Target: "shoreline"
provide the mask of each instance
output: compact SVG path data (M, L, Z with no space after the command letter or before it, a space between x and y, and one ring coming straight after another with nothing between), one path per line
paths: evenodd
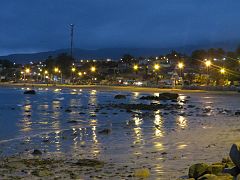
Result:
M0 87L30 87L30 88L34 87L43 88L50 88L54 89L59 88L63 88L76 89L74 88L91 90L110 91L124 91L135 92L133 91L142 92L155 93L159 92L163 92L182 93L200 93L219 94L239 94L238 92L234 91L216 91L198 90L178 89L165 88L147 87L126 86L119 86L99 85L76 85L56 84L41 84L21 83L13 83L15 84L9 83L0 83Z

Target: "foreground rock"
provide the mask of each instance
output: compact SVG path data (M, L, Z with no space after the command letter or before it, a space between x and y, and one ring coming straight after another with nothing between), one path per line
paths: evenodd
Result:
M230 150L230 151L229 155L233 163L240 169L240 143L237 143L233 144Z
M98 160L90 159L81 159L79 160L75 163L75 164L79 166L83 166L94 167L100 167L104 166L104 162Z
M140 168L142 169L136 169L134 172L134 176L140 178L148 178L150 176L150 172L149 169L145 168Z
M175 93L163 93L159 94L159 96L143 96L139 99L146 100L177 100L179 96L179 95Z
M205 174L206 174L208 167L208 165L204 163L200 163L192 165L189 169L189 173L188 174L189 178L194 178L196 179L200 177Z
M35 95L36 93L36 91L34 90L28 90L24 91L24 94L28 94Z
M231 159L227 158L223 158L222 162L216 163L210 165L203 163L198 163L191 166L190 166L188 174L189 178L193 178L199 180L231 180L235 179L240 180L240 143L236 143L231 146L231 147L229 155Z

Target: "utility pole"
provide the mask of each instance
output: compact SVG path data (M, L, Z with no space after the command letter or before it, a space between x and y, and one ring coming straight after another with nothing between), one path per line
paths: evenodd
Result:
M73 36L74 28L74 24L70 24L71 28L71 51L70 54L72 59L73 57L73 51L72 53L73 49Z

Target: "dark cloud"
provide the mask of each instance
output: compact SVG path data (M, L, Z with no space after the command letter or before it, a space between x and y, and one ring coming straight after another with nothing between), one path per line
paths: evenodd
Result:
M1 0L0 7L0 54L16 52L51 50L69 47L69 24L74 22L75 26L74 46L81 48L127 47L170 47L188 45L206 41L210 43L212 42L236 40L240 39L240 21L237 20L240 16L239 9L240 1L236 0L142 0L49 0L40 0L36 1L30 0Z

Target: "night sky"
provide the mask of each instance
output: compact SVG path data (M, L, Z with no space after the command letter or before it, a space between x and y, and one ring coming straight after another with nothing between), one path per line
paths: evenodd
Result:
M69 24L75 24L74 47L87 49L125 47L140 48L162 48L175 47L187 45L195 45L201 43L211 43L225 41L238 41L240 38L240 0L1 0L0 5L0 55L4 54L24 52L34 52L59 49L64 48L68 48L70 43L70 28Z

